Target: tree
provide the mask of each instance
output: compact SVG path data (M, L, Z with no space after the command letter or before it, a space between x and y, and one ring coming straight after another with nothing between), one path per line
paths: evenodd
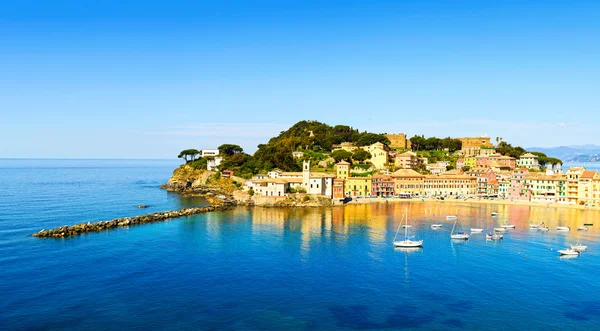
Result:
M251 157L250 155L243 153L238 153L240 154L236 154L229 156L225 157L220 166L221 169L231 169L233 170L238 168L242 166L248 162Z
M472 168L469 166L463 166L461 170L463 172L467 172Z
M363 133L357 141L358 146L368 146L378 142L380 142L387 146L390 142L388 138L384 135L383 134L367 133Z
M454 170L456 167L453 165L450 165L446 166L446 171Z
M352 159L353 154L350 152L343 150L337 150L331 153L331 157L337 162L339 162L343 160L347 161L351 161Z
M186 162L186 163L194 161L199 155L200 153L201 152L196 149L188 149L181 151L178 156L178 158L183 158Z
M425 140L424 136L418 136L416 135L409 139L411 142L411 149L414 151L419 151L424 149L425 145Z
M361 149L360 149L356 151L355 151L352 156L352 159L359 162L364 162L364 161L369 159L372 157L371 153Z
M242 153L243 149L238 145L232 144L223 144L218 147L219 152L221 155L230 156L238 153Z

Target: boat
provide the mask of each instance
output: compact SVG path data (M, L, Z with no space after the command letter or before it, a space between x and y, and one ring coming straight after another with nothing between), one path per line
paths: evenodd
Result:
M498 216L498 213L497 212L493 212L492 211L491 216L494 217Z
M579 228L578 226L578 231L587 231L588 229L588 227L584 226L580 226Z
M577 245L571 245L571 249L579 252L584 251L588 250L587 249L587 246L579 244L575 244Z
M516 226L512 224L505 223L501 225L499 225L503 228L510 229L514 229Z
M574 250L570 248L567 249L559 250L560 255L578 255L581 253L578 251Z
M507 228L499 227L501 228L494 228L494 231L497 232L506 232L507 230Z
M503 235L495 233L489 232L491 233L486 233L486 239L489 240L499 240L503 239Z
M570 227L564 226L557 226L557 231L560 231L565 232L570 231Z
M456 220L457 218L457 216L449 215L447 217L446 215L446 220Z
M414 241L409 239L408 234L408 228L410 227L408 224L408 213L406 208L405 217L405 223L404 227L405 231L405 239L401 241L396 241L396 238L398 234L400 228L400 224L395 235L393 243L395 247L408 248L422 247L423 241L423 240Z
M458 217L456 217L451 233L451 239L466 240L470 239L469 238L469 234L462 231L459 231L455 233L454 231L456 227L456 225L458 221Z
M442 224L432 224L431 227L433 229L437 229L442 227Z
M530 223L530 229L538 229L541 225L542 224L538 224Z
M472 228L470 229L471 233L482 233L483 231L483 229L479 228Z
M549 228L548 227L544 227L540 226L539 228L538 226L538 231L542 231L544 232L549 231Z

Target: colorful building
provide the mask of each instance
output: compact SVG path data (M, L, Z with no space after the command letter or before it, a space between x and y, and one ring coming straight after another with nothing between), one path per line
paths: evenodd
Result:
M524 167L528 169L540 169L539 165L538 156L535 155L530 153L525 153L527 154L522 155L517 162L518 167Z
M462 144L461 153L466 156L473 156L480 155L482 148L493 148L489 137L468 137L464 138L458 138Z
M578 190L579 183L579 179L583 173L583 172L587 170L583 167L570 167L566 173L567 179L567 201L572 204L578 204L579 188Z
M477 186L477 179L466 175L445 175L443 174L438 176L434 175L427 175L424 179L424 192L425 196L472 196L476 194Z
M344 190L345 186L345 180L342 178L335 178L333 181L333 198L336 199L341 199L345 198L345 194Z
M524 184L525 189L529 191L530 195L530 201L544 203L567 202L567 194L566 189L567 183L567 179L565 175L549 175L538 173L531 173L525 177Z
M477 158L474 156L464 157L464 166L471 168L475 168L477 165Z
M411 151L409 151L397 155L395 158L395 166L400 167L404 169L411 169L421 164L421 161L417 155L417 154Z
M348 177L345 182L345 194L348 196L371 196L372 181L372 177Z
M335 165L336 175L337 178L347 179L350 175L350 168L351 164L349 162L345 161L342 160Z
M391 174L395 185L395 192L397 195L408 196L423 196L424 192L423 186L425 176L411 169L401 169Z
M380 197L393 197L395 192L394 187L394 181L391 176L379 174L377 174L372 177L372 195Z
M411 147L411 143L409 139L408 141L406 134L402 133L398 133L400 134L386 134L386 136L390 142L389 147L395 149L410 149Z
M578 204L583 205L587 204L588 205L596 204L600 199L598 191L597 181L598 175L596 171L588 170L584 170L579 178L578 187Z
M368 161L372 164L378 169L383 169L387 166L388 162L388 151L387 147L383 144L378 142L368 146L363 147L363 149L370 153L372 157Z
M530 201L530 193L524 186L524 181L525 177L529 175L529 172L527 168L518 168L513 170L510 181L510 186L507 198L513 201Z

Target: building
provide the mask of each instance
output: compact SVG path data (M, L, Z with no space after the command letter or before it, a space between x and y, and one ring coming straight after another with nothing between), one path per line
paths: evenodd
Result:
M465 159L463 158L459 158L456 163L456 169L461 170L462 170L462 169L465 165Z
M468 176L476 178L477 184L477 190L476 195L481 197L498 196L498 181L495 174L491 168L487 167L476 167L466 172Z
M352 143L350 142L342 142L341 144L337 145L333 145L332 151L340 150L344 150L352 153L358 149L359 148Z
M220 165L223 159L222 157L217 156L207 160L207 170L211 171L215 171Z
M335 165L336 172L336 176L337 178L346 179L350 176L350 168L351 164L349 162L345 161L342 160Z
M372 181L372 177L348 177L345 181L345 194L348 196L363 196L363 197L371 195Z
M480 155L482 148L493 148L489 137L468 137L464 138L456 138L461 141L462 145L461 152L464 156L473 156Z
M530 201L535 202L546 203L567 202L567 194L566 189L567 183L567 179L565 175L548 175L541 173L531 173L524 178L524 188L529 191L530 197Z
M513 201L530 201L530 192L526 189L524 185L524 181L525 177L529 175L529 172L527 168L518 168L513 170L511 176L510 181L510 185L507 198Z
M479 155L481 155L485 156L495 154L496 152L494 147L481 147L479 151Z
M206 149L201 151L201 156L203 157L207 157L207 156L211 157L214 156L218 156L219 154L219 150L217 149Z
M423 186L425 176L411 169L401 169L391 174L395 187L395 194L403 196L423 196L424 192Z
M566 173L567 179L567 201L572 204L578 204L579 188L579 179L583 173L583 172L587 170L583 167L570 167Z
M389 147L395 149L409 149L411 148L411 144L410 140L407 139L406 134L402 133L398 133L400 134L386 134L386 136L389 140L390 142Z
M296 158L302 158L304 155L305 154L301 151L296 151L292 152L293 157Z
M475 196L477 189L477 178L472 177L465 175L458 175L454 174L450 175L445 175L443 174L438 176L434 175L426 175L423 182L424 186L424 192L425 196L447 196L451 197L460 196Z
M508 180L501 180L503 181L499 181L498 190L498 197L505 199L508 197L510 186L510 181Z
M417 154L411 151L408 151L397 155L395 159L395 166L400 167L404 169L411 169L421 164L421 161L417 155Z
M234 171L232 170L226 169L221 172L221 177L226 178L230 178L234 176Z
M344 188L345 184L345 180L342 178L335 178L333 181L333 198L336 199L341 199L345 198Z
M379 174L377 174L372 177L372 189L371 194L375 196L382 197L393 197L395 192L394 188L395 184L391 176Z
M464 158L464 166L471 168L475 168L477 166L476 162L477 160L476 156L470 156Z
M538 155L537 157L536 155L529 153L525 153L527 154L522 155L517 162L518 167L524 167L528 169L539 169Z
M363 149L371 154L371 158L368 161L376 167L376 169L383 169L387 167L388 161L388 148L382 143L378 142L371 145L362 147Z
M598 196L597 186L597 181L593 181L597 176L597 172L590 170L584 170L579 178L578 187L578 202L576 203L583 205L588 204L586 205L596 204L598 199L600 199Z
M308 194L326 196L324 197L333 198L333 180L336 176L332 174L310 172L310 161L303 161L303 172L284 172L277 170L270 171L267 175L267 179L262 176L255 176L248 185L251 188L257 193L263 196L284 196L288 193L290 188L298 190L302 189Z
M447 167L451 164L449 162L445 161L439 161L435 163L427 165L426 168L430 173L435 175L443 173L447 171Z

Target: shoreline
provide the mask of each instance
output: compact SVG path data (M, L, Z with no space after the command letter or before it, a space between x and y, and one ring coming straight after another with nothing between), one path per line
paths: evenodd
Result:
M459 203L493 204L498 205L507 205L530 206L552 208L578 209L581 210L600 210L600 206L594 207L587 207L583 205L564 204L554 203L545 203L526 201L493 200L481 199L450 199L440 200L432 198L412 198L408 199L398 198L361 198L359 199L355 199L344 205L359 204L386 203L405 202L433 202L454 204Z

